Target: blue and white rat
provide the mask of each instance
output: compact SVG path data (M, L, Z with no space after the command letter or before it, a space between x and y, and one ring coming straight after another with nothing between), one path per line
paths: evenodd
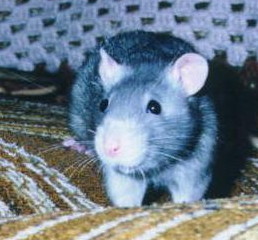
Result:
M101 46L97 47L88 53L87 61L78 72L76 80L71 93L70 116L70 125L77 138L77 141L91 151L96 153L104 169L104 183L108 197L115 206L124 207L141 206L147 188L150 184L155 187L165 187L170 194L173 202L177 203L198 201L204 197L212 179L214 162L217 158L219 126L219 119L215 103L210 92L203 90L207 80L209 71L209 65L206 59L195 51L191 45L180 39L171 36L141 31L133 31L119 34L106 40Z

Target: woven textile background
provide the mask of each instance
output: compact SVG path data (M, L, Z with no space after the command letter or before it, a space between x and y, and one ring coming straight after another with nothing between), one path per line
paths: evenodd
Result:
M86 49L92 47L105 36L109 36L121 31L140 29L162 32L169 32L190 42L204 55L210 59L217 55L226 56L229 63L236 66L242 65L249 56L258 56L258 0L144 0L54 0L1 0L0 9L0 66L30 71L39 63L45 63L48 71L56 71L62 62L67 62L74 70L81 65L84 59L84 53Z

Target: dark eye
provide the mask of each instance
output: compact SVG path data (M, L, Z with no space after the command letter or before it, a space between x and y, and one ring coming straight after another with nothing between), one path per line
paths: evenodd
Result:
M151 112L149 113L155 114L157 115L161 113L161 107L160 103L154 100L150 100L147 106L146 112L148 113Z
M100 102L99 109L102 113L103 112L107 109L109 103L108 99L104 99Z

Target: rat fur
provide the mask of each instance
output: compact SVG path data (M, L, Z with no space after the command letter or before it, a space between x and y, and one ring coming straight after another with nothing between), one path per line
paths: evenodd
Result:
M142 205L148 186L152 185L156 188L163 187L167 189L173 202L179 203L196 201L201 199L209 193L209 188L216 188L215 178L221 178L216 173L218 157L224 148L224 137L221 130L226 131L223 120L224 115L220 113L219 104L225 104L225 98L217 97L216 90L213 82L217 82L213 68L210 71L205 86L193 94L187 94L184 87L169 78L169 72L176 64L178 59L188 53L196 53L193 47L185 41L171 36L141 31L133 31L119 34L105 40L103 44L88 52L87 60L77 73L77 77L71 93L70 112L70 126L76 136L78 142L97 154L104 171L104 184L108 195L113 205L121 207L132 207ZM161 114L152 114L147 108L152 100L158 103L161 108ZM104 98L105 109L99 110ZM118 155L112 150L123 148ZM229 117L235 117L234 113Z

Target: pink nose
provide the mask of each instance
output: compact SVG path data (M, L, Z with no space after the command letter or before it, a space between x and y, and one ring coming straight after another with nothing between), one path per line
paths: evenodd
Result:
M111 156L109 157L114 157L120 154L121 150L121 146L119 142L120 141L114 140L109 140L104 143L104 148L106 155Z

